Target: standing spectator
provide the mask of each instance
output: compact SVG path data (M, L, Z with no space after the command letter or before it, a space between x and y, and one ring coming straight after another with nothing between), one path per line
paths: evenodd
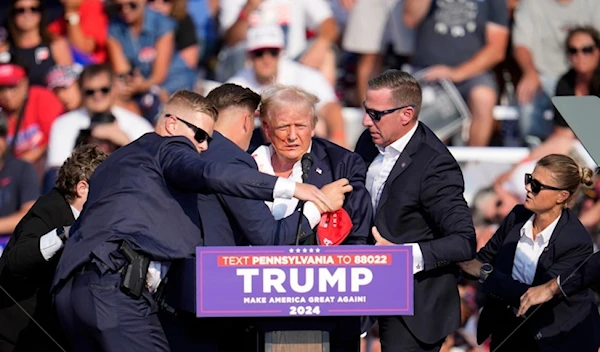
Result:
M170 16L177 21L177 26L175 30L175 50L181 57L190 69L196 69L199 58L199 44L196 35L194 24L186 9L187 0L149 0L149 7L166 16Z
M323 118L325 123L319 122L316 132L318 136L327 137L332 141L342 146L346 146L346 139L341 107L333 88L319 71L289 59L282 54L284 43L283 33L279 27L271 25L254 27L248 31L247 49L250 60L250 67L241 70L228 81L251 89L257 92L261 92L274 85L284 85L297 86L310 93L316 95L319 101L316 105L317 115Z
M60 37L56 38L52 38L46 28L47 24L46 13L42 3L38 0L13 0L9 8L7 22L9 51L11 56L16 57L26 65L28 69L29 84L34 85L38 85L45 86L45 78L49 70L57 64L71 64L73 60L66 40Z
M332 46L338 36L336 23L331 8L326 0L220 0L220 6L219 21L226 45L232 61L224 63L226 72L219 79L226 80L235 72L243 67L245 59L245 42L249 28L264 25L279 25L284 32L286 57L318 70L324 75L331 85L335 85L335 57L332 50ZM308 41L306 33L310 31L314 36Z
M517 98L522 107L521 128L524 136L531 135L544 139L552 132L552 123L544 118L545 111L552 108L550 98L554 95L558 79L569 69L568 64L564 57L564 45L569 29L578 25L597 25L600 21L600 3L596 0L557 0L545 1L525 0L520 2L515 12L515 21L513 31L514 56L521 69L523 74L517 86Z
M427 68L425 79L430 80L449 79L454 83L462 96L468 104L472 117L468 145L473 146L488 146L493 130L493 110L498 98L498 89L496 81L490 70L497 64L504 60L509 33L508 27L508 12L506 0L489 0L485 1L469 0L460 1L444 0L405 0L403 19L407 27L416 29L416 48L411 63L417 69Z
M41 174L45 164L45 158L51 126L54 121L63 111L63 104L52 92L45 88L37 86L30 87L26 68L16 62L0 64L0 107L6 113L8 120L8 139L9 151L17 157L34 164Z
M81 66L77 65L60 65L52 68L46 78L48 89L51 89L57 96L63 104L66 112L74 110L80 107L82 99L78 84L78 78L81 71Z
M83 97L83 103L81 108L62 115L54 123L51 130L47 167L52 168L59 168L75 147L76 142L81 130L90 128L91 116L98 113L109 113L114 115L115 123L104 123L94 128L92 137L104 140L108 140L119 146L125 145L153 129L150 123L143 118L115 105L117 94L114 84L115 80L110 67L106 64L87 66L82 72L79 79L80 92Z
M108 28L108 18L104 10L104 3L100 0L60 0L64 8L63 16L52 22L48 29L52 35L66 37L70 45L75 61L83 65L94 63L101 63L105 62L107 57L106 48L106 43Z
M24 161L15 158L9 153L7 138L8 127L6 117L0 113L0 237L10 236L18 223L31 207L39 195L39 190L36 172L32 165Z

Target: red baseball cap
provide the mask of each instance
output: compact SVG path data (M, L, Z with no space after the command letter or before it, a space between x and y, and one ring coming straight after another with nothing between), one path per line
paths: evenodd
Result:
M16 86L26 75L24 68L20 66L13 64L9 63L0 64L0 86Z
M336 245L340 245L346 238L349 234L353 226L352 220L349 215L343 208L335 212L323 214L317 229L317 235L319 242L319 244L327 246Z

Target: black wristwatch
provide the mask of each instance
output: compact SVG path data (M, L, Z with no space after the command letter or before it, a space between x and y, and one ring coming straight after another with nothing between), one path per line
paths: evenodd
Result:
M482 265L480 272L479 282L481 283L485 283L484 282L492 272L493 270L493 266L490 264L486 263Z
M60 226L56 228L57 235L61 240L64 243L66 243L67 239L67 237L65 234L65 228L62 226Z

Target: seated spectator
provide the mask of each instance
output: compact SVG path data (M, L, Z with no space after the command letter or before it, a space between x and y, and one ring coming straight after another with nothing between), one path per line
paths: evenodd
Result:
M107 57L106 48L106 43L108 28L108 18L104 10L104 5L102 0L59 0L64 7L64 11L61 17L52 22L48 28L49 32L55 36L64 37L68 40L75 62L84 65L95 63L104 63Z
M498 99L498 89L496 81L490 70L497 64L504 60L509 35L508 22L508 12L506 0L477 1L473 0L458 1L444 0L405 0L403 18L404 22L407 27L416 29L416 44L415 53L411 60L411 65L417 70L428 69L424 79L431 80L448 79L454 83L469 107L472 117L468 142L469 146L489 146L493 130L493 109Z
M76 146L85 144L94 145L105 154L109 155L121 146L111 139L97 137L100 133L93 131L98 127L102 128L107 125L114 124L116 119L112 113L108 112L103 112L99 113L94 113L90 119L90 128L80 130L79 136L76 141Z
M13 0L9 8L7 22L8 35L7 40L9 53L27 66L30 85L38 85L45 86L46 82L45 78L50 69L56 65L67 65L73 62L67 42L63 37L52 38L47 30L46 14L41 0Z
M231 50L226 51L230 56L229 61L221 62L225 67L219 80L225 80L245 65L244 48L248 29L253 27L267 25L279 25L284 32L286 52L284 56L320 71L330 84L334 86L336 77L335 58L332 47L338 36L336 23L330 6L327 0L220 0L219 22L226 46ZM309 41L306 33L310 31L315 35Z
M119 146L124 145L146 133L153 130L149 122L143 118L115 105L117 97L117 92L114 86L115 81L110 66L104 64L87 66L82 72L79 79L80 90L83 97L83 103L81 108L65 114L59 117L52 126L49 146L47 168L59 168L75 147L77 139L82 129L89 129L91 124L91 116L97 113L111 113L116 120L112 123L105 123L94 127L92 131L92 137L104 140L108 140Z
M514 56L523 73L516 90L518 100L521 105L521 128L523 136L534 136L544 140L552 133L552 123L545 118L545 112L552 109L550 98L554 95L560 75L564 74L568 69L568 63L564 58L564 45L568 30L573 26L590 25L597 25L600 20L600 2L593 0L552 0L550 1L520 1L514 15L515 20L512 35L514 51Z
M57 96L63 104L66 112L74 110L80 107L82 99L78 84L78 78L82 68L78 65L60 65L52 68L47 75L46 80L48 89L51 89Z
M30 163L14 158L9 151L9 144L7 140L8 126L8 122L6 117L0 113L0 236L10 236L13 232L16 226L23 216L27 213L38 197L40 193L35 169Z
M30 87L26 68L17 62L0 64L0 107L5 113L8 119L8 138L9 152L19 158L34 164L41 175L43 170L51 125L58 116L64 112L63 105L56 95L46 88L38 86Z
M326 136L332 141L342 146L346 146L346 138L340 104L331 85L327 81L320 72L285 57L282 53L284 46L284 34L278 26L263 26L251 28L248 32L247 50L250 61L250 67L243 69L228 81L251 89L257 92L261 92L275 84L297 86L318 97L320 101L316 106L318 116L323 118L325 123L320 122L316 130L318 135L322 137Z
M199 55L199 45L194 24L190 16L186 10L187 0L149 0L149 7L154 10L166 16L170 16L177 21L177 26L175 30L175 50L181 57L186 64L191 69L196 69L198 65Z
M180 54L175 51L175 35L176 21L153 10L146 6L146 0L134 2L127 0L113 0L118 15L109 23L108 53L110 62L115 72L124 77L124 87L118 95L136 100L141 107L146 118L152 121L158 112L158 94L162 88L169 94L181 89L193 90L196 78L195 71L186 64Z

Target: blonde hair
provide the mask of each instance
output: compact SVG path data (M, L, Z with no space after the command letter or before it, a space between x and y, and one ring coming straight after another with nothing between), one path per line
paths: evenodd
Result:
M590 168L584 167L580 167L571 157L560 154L551 154L544 157L537 162L537 166L543 167L549 170L553 175L553 177L557 183L557 188L565 190L570 193L569 200L572 199L579 189L579 185L591 186L594 182L594 173Z
M312 126L315 127L318 119L315 107L319 100L316 96L296 86L291 86L277 85L262 93L261 98L261 102L259 111L261 120L263 122L269 123L273 118L276 112L282 109L292 109L298 111L302 111L307 110L312 118Z
M179 90L171 95L168 100L165 104L163 110L167 111L170 106L175 106L181 108L187 109L210 116L215 122L218 117L218 111L211 103L208 99L197 93L187 90Z

